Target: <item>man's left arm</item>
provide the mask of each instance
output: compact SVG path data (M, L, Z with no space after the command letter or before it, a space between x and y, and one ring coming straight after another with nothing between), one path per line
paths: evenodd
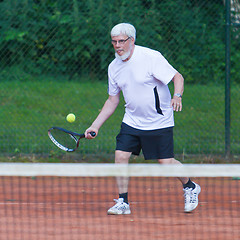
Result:
M184 89L184 79L182 75L181 74L177 72L173 78L172 80L174 84L174 93L171 102L171 106L172 106L174 111L182 111L182 97Z

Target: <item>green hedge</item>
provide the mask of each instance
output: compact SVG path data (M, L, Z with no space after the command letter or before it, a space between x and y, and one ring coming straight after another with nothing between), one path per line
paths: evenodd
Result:
M106 77L107 67L113 56L113 51L110 41L109 32L114 25L120 22L129 22L135 25L137 32L137 44L144 45L161 51L167 58L184 76L189 83L206 83L211 82L218 83L224 81L225 73L225 40L224 22L225 8L222 1L218 0L207 1L177 0L138 0L117 2L112 0L98 1L88 0L84 1L76 0L67 1L63 0L28 0L13 0L9 1L0 1L1 13L0 17L1 27L0 50L0 57L1 67L7 68L18 64L26 73L38 75L44 74L57 75L63 75L69 79L78 79L84 75L102 80ZM237 40L232 42L232 77L236 82L240 82L240 54L238 48L237 37L240 31L233 31L232 38Z

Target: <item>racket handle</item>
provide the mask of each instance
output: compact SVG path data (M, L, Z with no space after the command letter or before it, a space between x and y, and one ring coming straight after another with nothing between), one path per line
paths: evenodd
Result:
M93 137L95 137L96 133L92 131L91 130L90 135Z

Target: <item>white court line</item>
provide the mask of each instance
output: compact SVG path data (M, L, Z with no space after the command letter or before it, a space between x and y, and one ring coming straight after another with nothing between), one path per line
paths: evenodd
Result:
M69 202L61 202L63 203L57 202L35 202L37 203L31 202L29 203L25 202L21 202L7 201L5 202L0 202L0 205L51 205L49 204L54 205L92 205L97 204L99 205L111 204L114 202L81 202L77 203ZM130 202L130 203L135 205L142 204L159 204L163 203L161 201L157 202L151 202L147 201L149 202ZM230 201L224 201L224 203L240 203L240 201L238 200L234 200ZM212 203L214 202L199 201L199 204L205 204ZM165 201L164 203L166 203ZM215 201L214 203L216 203Z

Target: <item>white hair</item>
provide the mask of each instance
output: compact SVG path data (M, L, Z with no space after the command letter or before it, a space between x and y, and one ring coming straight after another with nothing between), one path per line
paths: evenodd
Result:
M119 36L121 34L128 35L126 36L131 37L135 39L136 39L136 30L134 26L128 23L120 23L116 25L112 28L111 32L111 36Z

